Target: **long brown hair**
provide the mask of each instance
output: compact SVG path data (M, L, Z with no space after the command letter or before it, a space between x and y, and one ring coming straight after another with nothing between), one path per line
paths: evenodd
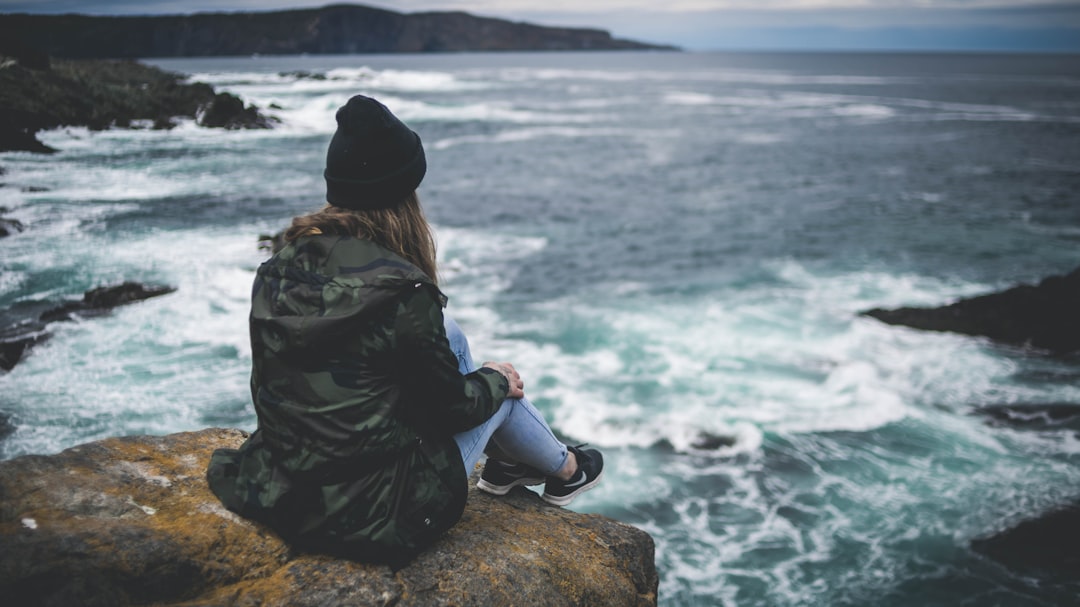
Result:
M291 242L304 235L321 234L356 237L370 240L402 257L417 267L437 283L436 244L432 230L425 217L415 190L396 206L384 209L356 210L328 205L311 214L294 218L291 225L284 233L285 242Z

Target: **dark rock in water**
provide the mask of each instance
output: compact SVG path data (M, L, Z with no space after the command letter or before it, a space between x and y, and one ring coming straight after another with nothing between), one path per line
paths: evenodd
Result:
M9 337L0 336L0 369L7 371L13 369L31 347L48 339L50 334L41 331Z
M15 219L0 217L0 237L4 237L21 232L25 229L25 226L19 221Z
M5 108L0 108L0 151L25 151L42 154L56 154L57 150L39 141L34 134L42 128L23 123L25 114L4 112Z
M195 118L214 106L219 98L212 87L204 83L186 83L184 76L132 61L87 61L53 60L46 69L33 69L18 61L11 61L0 54L0 151L55 152L36 139L37 131L65 126L84 126L97 130L117 127L126 128L146 122L165 129L175 126L174 117ZM236 98L241 107L236 115L225 115L221 125L228 128L268 128L272 121L252 107L247 108Z
M212 100L201 109L198 121L199 126L232 129L271 129L271 119L261 115L256 107L251 105L245 106L242 100L234 95L227 93L218 93Z
M29 349L49 338L46 326L48 322L71 320L73 315L84 317L99 316L118 306L174 292L176 288L167 286L148 286L133 282L125 282L120 285L96 288L85 292L82 300L69 302L46 310L34 318L22 318L0 331L0 369L10 371L25 355ZM42 306L44 302L39 302L32 307ZM18 318L18 314L12 315Z
M972 548L1014 570L1041 574L1068 579L1080 579L1080 501L1037 518L1023 522L1012 528L991 537L972 541Z
M21 187L21 191L25 193L36 193L47 192L51 190L48 188L37 186L27 186L22 188Z
M722 448L734 446L737 442L735 437L718 435L706 432L701 432L691 445L694 449L707 450L716 450Z
M977 408L971 411L975 414L987 417L992 425L1003 426L1032 430L1044 430L1067 429L1080 431L1080 404L1066 403L1047 403L1045 404L1010 404L990 405Z
M49 56L44 52L22 42L18 37L11 35L0 36L0 56L7 57L25 67L29 69L41 70L45 70L49 69L51 64Z
M0 411L0 441L13 433L16 428L14 424L11 420L11 416L8 414Z
M311 72L304 70L298 70L294 71L278 72L281 77L288 77L295 78L299 80L307 80L324 81L328 79L325 73L317 72Z
M51 456L26 456L0 462L0 592L4 605L130 605L312 607L356 605L437 606L460 605L491 607L507 605L655 607L658 582L652 537L641 530L597 514L583 514L547 505L535 493L520 489L498 498L472 488L461 521L402 570L294 551L271 530L227 511L209 489L204 476L210 455L216 448L237 448L247 435L237 430L208 429L159 437L123 437L85 444Z
M947 331L976 336L984 336L1003 343L1046 350L1060 355L1080 350L1080 267L1065 276L1048 277L1035 286L1023 285L1000 292L961 300L947 306L932 308L907 307L895 309L874 309L862 313L890 324L901 325L924 330Z
M148 286L133 282L125 282L120 285L108 287L100 287L87 291L84 295L84 303L93 308L109 308L174 292L176 288L167 286Z
M165 286L148 286L133 282L125 282L120 285L96 288L85 292L82 301L70 302L47 311L40 316L40 321L49 322L71 319L72 314L79 314L85 316L92 316L99 315L115 307L174 292L176 288Z

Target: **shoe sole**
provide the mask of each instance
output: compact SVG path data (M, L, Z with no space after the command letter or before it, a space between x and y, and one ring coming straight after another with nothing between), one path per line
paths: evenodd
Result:
M574 491L564 496L553 496L545 493L541 496L544 501L550 504L558 506L564 506L569 504L576 497L582 493L595 487L600 482L603 477L604 472L602 469L595 479L578 488Z
M495 485L481 478L476 485L478 489L493 495L505 495L513 488L519 486L532 486L544 483L545 479L540 478L522 477L507 485Z

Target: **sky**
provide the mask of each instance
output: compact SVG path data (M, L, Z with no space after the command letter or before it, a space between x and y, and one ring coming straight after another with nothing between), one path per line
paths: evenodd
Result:
M375 0L356 3L402 12L462 10L473 14L548 25L592 27L608 30L616 37L681 46L688 50L873 50L1028 51L1080 52L1080 0ZM220 11L258 11L315 7L342 2L331 0L0 0L0 12L71 13L106 15L167 14Z

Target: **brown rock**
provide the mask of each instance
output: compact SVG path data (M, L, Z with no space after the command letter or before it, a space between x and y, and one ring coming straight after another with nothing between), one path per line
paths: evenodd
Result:
M224 510L208 489L203 475L211 452L218 447L237 447L246 436L238 430L209 429L160 437L115 438L76 447L52 456L27 456L0 463L0 594L13 604L56 605L259 605L268 606L401 605L656 605L657 578L651 537L642 531L598 515L586 515L546 505L532 493L520 489L500 499L473 491L461 522L402 571L318 555L296 554L271 531Z

